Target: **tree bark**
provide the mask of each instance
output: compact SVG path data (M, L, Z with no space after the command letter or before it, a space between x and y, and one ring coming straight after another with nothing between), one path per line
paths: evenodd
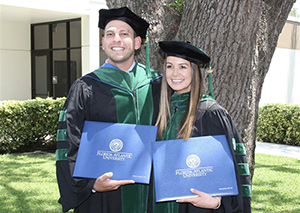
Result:
M281 1L279 0L273 1L267 0L263 0L261 4L261 12L259 18L259 28L258 33L256 37L255 56L252 61L252 67L251 71L253 74L250 88L251 94L248 98L249 112L248 114L249 124L243 133L243 138L246 143L246 147L248 155L248 161L250 165L250 171L253 177L254 173L256 132L259 105L259 101L261 97L261 93L264 80L267 73L274 53L277 45L278 38L283 28L289 13L295 1L296 0L285 0Z
M261 95L262 86L277 44L277 40L295 0L262 0L248 1L226 0L194 0L184 1L182 13L171 7L167 6L172 1L168 0L137 0L133 1L127 0L107 0L107 4L109 8L123 6L127 5L132 10L146 19L151 25L148 32L150 41L151 55L151 67L156 69L161 70L162 59L159 52L158 41L165 40L174 40L189 41L204 50L212 59L214 94L216 99L232 116L245 143L250 170L253 178L254 171L255 157L256 126L258 114L258 106ZM144 49L137 58L144 64Z

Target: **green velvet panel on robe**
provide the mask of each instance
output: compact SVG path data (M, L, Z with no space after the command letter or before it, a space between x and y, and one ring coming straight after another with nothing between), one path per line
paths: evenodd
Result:
M233 138L235 129L230 117L224 109L214 101L212 97L204 95L199 106L193 132L192 137L196 137L208 135L214 135L223 134L230 135L231 137L232 146L236 148L238 160L237 164L235 164L236 170L238 167L239 174L236 174L241 182L242 193L236 196L229 196L222 199L222 204L219 210L213 210L194 207L192 204L178 204L174 202L154 203L154 212L156 213L160 212L164 213L187 212L245 212L251 212L250 202L251 188L249 184L249 169L243 154L243 148L242 143L237 133L236 134L236 138ZM167 127L163 135L162 141L163 140L175 139L177 135L178 131L177 129L185 112L189 97L189 93L180 94L174 93L171 98L171 110L170 108L171 118L168 122ZM234 149L230 151L234 156ZM209 105L214 102L216 104ZM241 197L243 193L245 197Z
M187 103L190 95L190 93L179 94L175 92L172 96L171 99L171 108L170 110L172 122L168 122L166 130L164 131L162 140L168 140L175 139L177 136L178 132L177 128L180 124L182 118L185 112ZM178 212L178 202L177 204L174 200L173 202L167 202L155 203L153 204L155 213L169 213Z
M177 133L178 133L177 129L180 124L182 117L183 116L185 112L188 99L189 99L190 93L178 94L176 92L172 95L171 100L171 108L170 110L172 122L168 122L166 130L164 131L162 140L167 140L174 139L177 137Z
M153 104L150 81L152 79L145 78L145 70L140 68L138 64L137 64L132 72L126 72L112 68L104 67L94 72L100 80L115 87L112 91L116 102L117 114L117 121L120 123L126 123L147 125L151 125L153 113ZM135 184L133 185L128 185L122 186L122 213L147 213L148 185L142 184Z

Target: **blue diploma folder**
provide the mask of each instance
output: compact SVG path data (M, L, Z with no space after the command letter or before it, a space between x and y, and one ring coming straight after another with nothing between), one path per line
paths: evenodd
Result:
M153 143L153 164L156 199L157 202L176 200L191 197L198 196L189 191L193 188L215 196L220 196L237 195L238 191L235 171L233 159L225 135L219 135L215 136L193 137L186 141L179 139L164 141L158 141Z
M85 121L80 144L73 175L74 177L89 178L97 178L107 172L113 172L112 180L133 180L138 183L149 183L151 170L152 156L151 143L156 140L157 128L156 126L139 125L131 124L112 123L89 121Z

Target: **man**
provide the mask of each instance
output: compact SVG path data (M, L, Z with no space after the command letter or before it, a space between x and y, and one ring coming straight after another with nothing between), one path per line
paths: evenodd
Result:
M81 179L72 177L84 122L86 120L119 123L127 123L149 125L154 124L158 110L159 95L160 85L159 81L160 77L155 71L146 69L144 65L139 64L135 62L134 57L135 50L141 47L142 39L145 39L147 29L149 25L146 21L135 14L126 7L107 10L103 9L99 11L99 27L105 30L104 36L102 40L103 48L108 57L106 63L93 72L86 75L75 81L70 90L69 94L59 117L59 125L57 137L56 165L57 169L57 178L61 197L59 201L62 205L64 212L74 208L76 212L124 212L147 212L147 206L148 198L152 196L152 192L148 190L148 186L143 184L135 184L130 180L117 181L109 179L114 175L111 173L106 173L96 179Z

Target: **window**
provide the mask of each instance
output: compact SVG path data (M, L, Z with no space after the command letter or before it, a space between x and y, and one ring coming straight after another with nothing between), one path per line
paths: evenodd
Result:
M31 24L31 33L32 65L32 98L39 97L43 98L50 97L62 97L67 96L70 86L77 78L81 76L81 19L74 19L70 20L66 20L54 22Z
M285 48L290 49L300 50L300 39L299 41L300 33L300 23L291 21L287 21L279 37L277 47L281 48Z

